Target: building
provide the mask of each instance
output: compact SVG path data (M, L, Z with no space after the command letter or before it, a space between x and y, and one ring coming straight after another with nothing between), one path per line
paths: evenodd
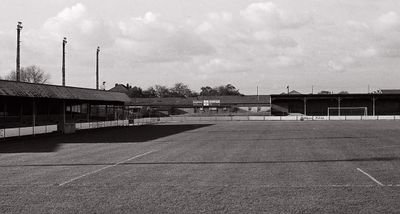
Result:
M270 96L266 95L248 95L246 96L215 96L183 97L157 98L132 98L130 104L130 108L134 110L137 114L146 115L150 114L155 115L160 115L164 116L171 115L178 115L182 114L191 115L214 114L249 114L270 115Z
M130 87L129 84L125 85L116 83L114 87L109 90L110 91L114 92L118 92L128 94L129 92Z
M130 101L129 97L123 93L83 88L30 83L0 80L0 129L30 127L53 125L57 126L57 131L69 132L69 129L73 129L76 123L99 121L109 121L119 119L125 119L127 115L124 107L126 103Z
M400 93L385 93L364 94L325 94L281 95L283 94L275 95L271 95L271 111L272 115L297 115L295 114L314 116L343 115L400 115Z

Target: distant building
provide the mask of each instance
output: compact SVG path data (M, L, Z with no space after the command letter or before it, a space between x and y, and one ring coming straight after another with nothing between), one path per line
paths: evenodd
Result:
M293 90L289 92L289 95L300 95L301 93L295 90Z
M293 90L289 92L289 95L300 95L301 93L295 90ZM284 92L282 93L280 94L282 95L286 95L288 94Z
M125 85L124 84L120 84L116 83L114 87L109 90L110 91L114 92L118 92L128 94L130 86L129 84Z

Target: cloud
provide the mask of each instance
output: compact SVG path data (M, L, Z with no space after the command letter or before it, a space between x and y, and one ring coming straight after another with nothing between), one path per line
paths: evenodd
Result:
M378 19L378 23L381 30L394 30L399 31L400 29L400 19L399 15L395 12L392 11L381 15Z
M202 23L196 27L195 32L199 34L207 32L213 29L213 25L208 22L204 22Z
M277 48L293 48L297 47L298 43L292 38L288 36L276 36L268 40L270 45Z
M208 73L212 73L220 71L228 71L233 72L242 71L246 68L244 66L239 63L231 61L226 59L218 58L213 58L209 60L204 64L200 66L200 71Z
M24 39L25 52L31 54L30 60L36 64L54 70L58 70L60 59L60 45L63 37L67 37L67 66L71 76L75 76L81 72L86 72L93 68L93 56L97 46L101 46L101 60L103 69L117 70L128 75L130 70L134 70L139 68L156 70L160 73L165 74L172 71L171 64L175 65L180 72L190 73L193 77L197 75L223 78L233 73L238 76L252 71L251 67L256 64L260 67L278 68L302 65L304 52L296 37L285 30L292 29L297 29L310 23L310 19L303 19L301 14L289 13L275 3L251 3L238 13L223 11L210 12L201 19L185 19L172 21L163 15L153 11L148 11L143 14L112 21L106 21L92 13L89 7L81 3L67 7L46 20L39 29L24 32L25 36L30 34L29 39Z
M165 22L159 20L160 15L150 11L146 12L144 16L133 17L128 20L121 21L117 24L122 36L131 39L138 41L148 41L159 40L172 33L176 31L176 27L172 24Z
M394 58L400 57L400 16L396 12L390 11L379 16L375 22L374 21L374 26L372 39L374 39L374 45L375 51L377 56Z
M297 58L294 56L286 56L282 55L274 58L274 59L270 64L270 66L275 67L281 68L282 67L303 66L303 62L302 60Z
M268 22L271 24L280 22L283 16L282 12L274 3L270 2L260 2L256 3L253 3L249 5L246 9L241 11L240 14L246 19L254 23L261 24Z
M125 75L110 75L113 80L121 76L127 77L133 71L145 74L149 72L156 75L159 73L172 79L171 72L182 73L193 78L200 77L209 79L217 77L223 79L233 76L240 81L243 74L253 74L271 72L271 75L279 76L296 68L317 71L325 70L339 72L347 71L372 58L400 56L396 51L400 47L399 16L396 12L388 12L366 20L358 16L338 17L328 25L327 18L320 14L303 12L307 7L297 11L275 1L250 3L234 11L212 11L191 17L172 18L157 11L148 11L138 15L112 20L104 20L93 12L90 7L80 3L67 7L45 21L40 29L28 31L24 29L24 53L32 51L32 60L55 65L55 70L59 70L60 45L63 36L68 37L68 68L73 72L91 71L93 66L93 58L97 45L101 46L101 57L103 69L109 69L107 73L120 72ZM15 36L13 33L10 37L12 49L15 45ZM0 34L0 47L4 45L4 34ZM15 62L15 52L13 48L11 54L10 61Z
M348 27L355 30L359 31L363 31L371 29L370 28L370 27L367 23L363 22L356 21L352 20L348 20L346 23L347 27Z
M354 52L353 56L357 62L366 58L378 57L391 58L400 57L400 16L396 12L390 11L379 15L374 19L367 21L368 20L362 21L347 20L346 25L350 31L349 32L348 38L353 38L353 44L349 44L349 47L352 47Z
M233 15L231 13L223 11L224 12L216 12L210 13L208 14L208 18L214 21L221 22L229 22L233 20Z
M311 20L299 19L295 19L302 16L301 14L291 13L279 8L276 4L269 2L251 3L238 13L240 14L235 14L224 12L215 12L207 14L207 19L201 22L193 28L197 34L198 34L214 48L217 57L233 60L246 66L250 63L254 63L257 61L263 61L266 66L281 66L285 64L289 65L296 64L300 60L293 60L296 58L301 58L303 54L297 40L292 33L285 30L293 29L297 29L309 23Z
M81 19L85 17L87 12L86 8L83 4L79 3L69 8L66 8L60 12L54 17L50 18L44 23L43 28L55 34L57 34L66 31L62 28L64 27L68 24L75 24L76 22L80 22Z
M55 16L46 20L42 27L42 35L50 35L50 39L58 41L65 37L72 41L69 44L77 48L85 48L100 45L104 47L111 46L115 41L115 39L113 23L104 21L104 20L91 16L85 5L78 3L75 5L64 9Z
M360 51L356 54L356 56L366 58L374 57L378 55L378 51L375 48L371 47Z
M345 70L345 69L344 65L340 63L333 60L329 60L327 64L328 68L333 71L338 72L344 72Z
M312 22L312 18L308 15L304 14L303 15L297 14L298 16L290 15L283 10L278 7L275 3L269 2L256 2L258 3L253 3L247 6L248 7L240 12L241 16L251 24L258 27L277 28L281 29L284 28L297 28L305 25Z
M184 61L196 56L207 55L214 53L214 48L201 37L191 26L185 25L178 26L161 20L162 16L148 11L143 17L134 17L127 21L122 21L118 24L121 34L117 41L116 46L117 47L125 50L125 55L129 55L136 62L141 62L152 63L174 61Z
M146 12L144 16L142 17L138 17L136 18L137 20L146 24L156 22L157 18L158 20L159 14L157 14L150 12Z

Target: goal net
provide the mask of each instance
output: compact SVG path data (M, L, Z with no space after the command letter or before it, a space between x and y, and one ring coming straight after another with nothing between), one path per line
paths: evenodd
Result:
M363 116L367 116L367 107L328 107L328 116Z

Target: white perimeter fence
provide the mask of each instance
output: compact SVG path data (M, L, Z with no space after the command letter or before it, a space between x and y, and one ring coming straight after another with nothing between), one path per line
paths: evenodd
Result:
M400 115L392 115L390 116L209 116L205 117L181 116L164 117L156 118L146 118L134 119L133 124L130 124L128 120L103 121L95 122L76 123L74 127L78 130L91 129L107 127L125 126L134 125L143 125L154 124L162 122L168 122L179 121L183 122L198 121L324 121L355 120L400 120ZM58 131L57 125L46 125L44 126L26 127L12 128L0 129L0 139L22 136L50 133Z
M43 134L50 133L58 131L58 128L56 124L52 125L46 125L42 126L28 127L10 128L0 129L0 139L12 137L17 137L31 135ZM126 120L116 120L114 121L104 121L94 122L76 123L75 126L76 130L90 129L108 127L124 126L128 126L130 121Z
M92 122L76 123L75 126L76 130L92 129L99 128L109 127L124 126L129 126L129 121L127 120L115 120L113 121L104 121Z
M148 125L157 123L161 122L165 122L165 120L162 121L163 117L158 118L158 117L155 118L153 117L149 118L138 118L134 119L133 124L134 125Z
M392 116L219 116L197 117L190 117L182 116L168 117L154 118L161 122L182 121L326 121L333 120L331 121L344 120L400 120L400 115L394 115Z

